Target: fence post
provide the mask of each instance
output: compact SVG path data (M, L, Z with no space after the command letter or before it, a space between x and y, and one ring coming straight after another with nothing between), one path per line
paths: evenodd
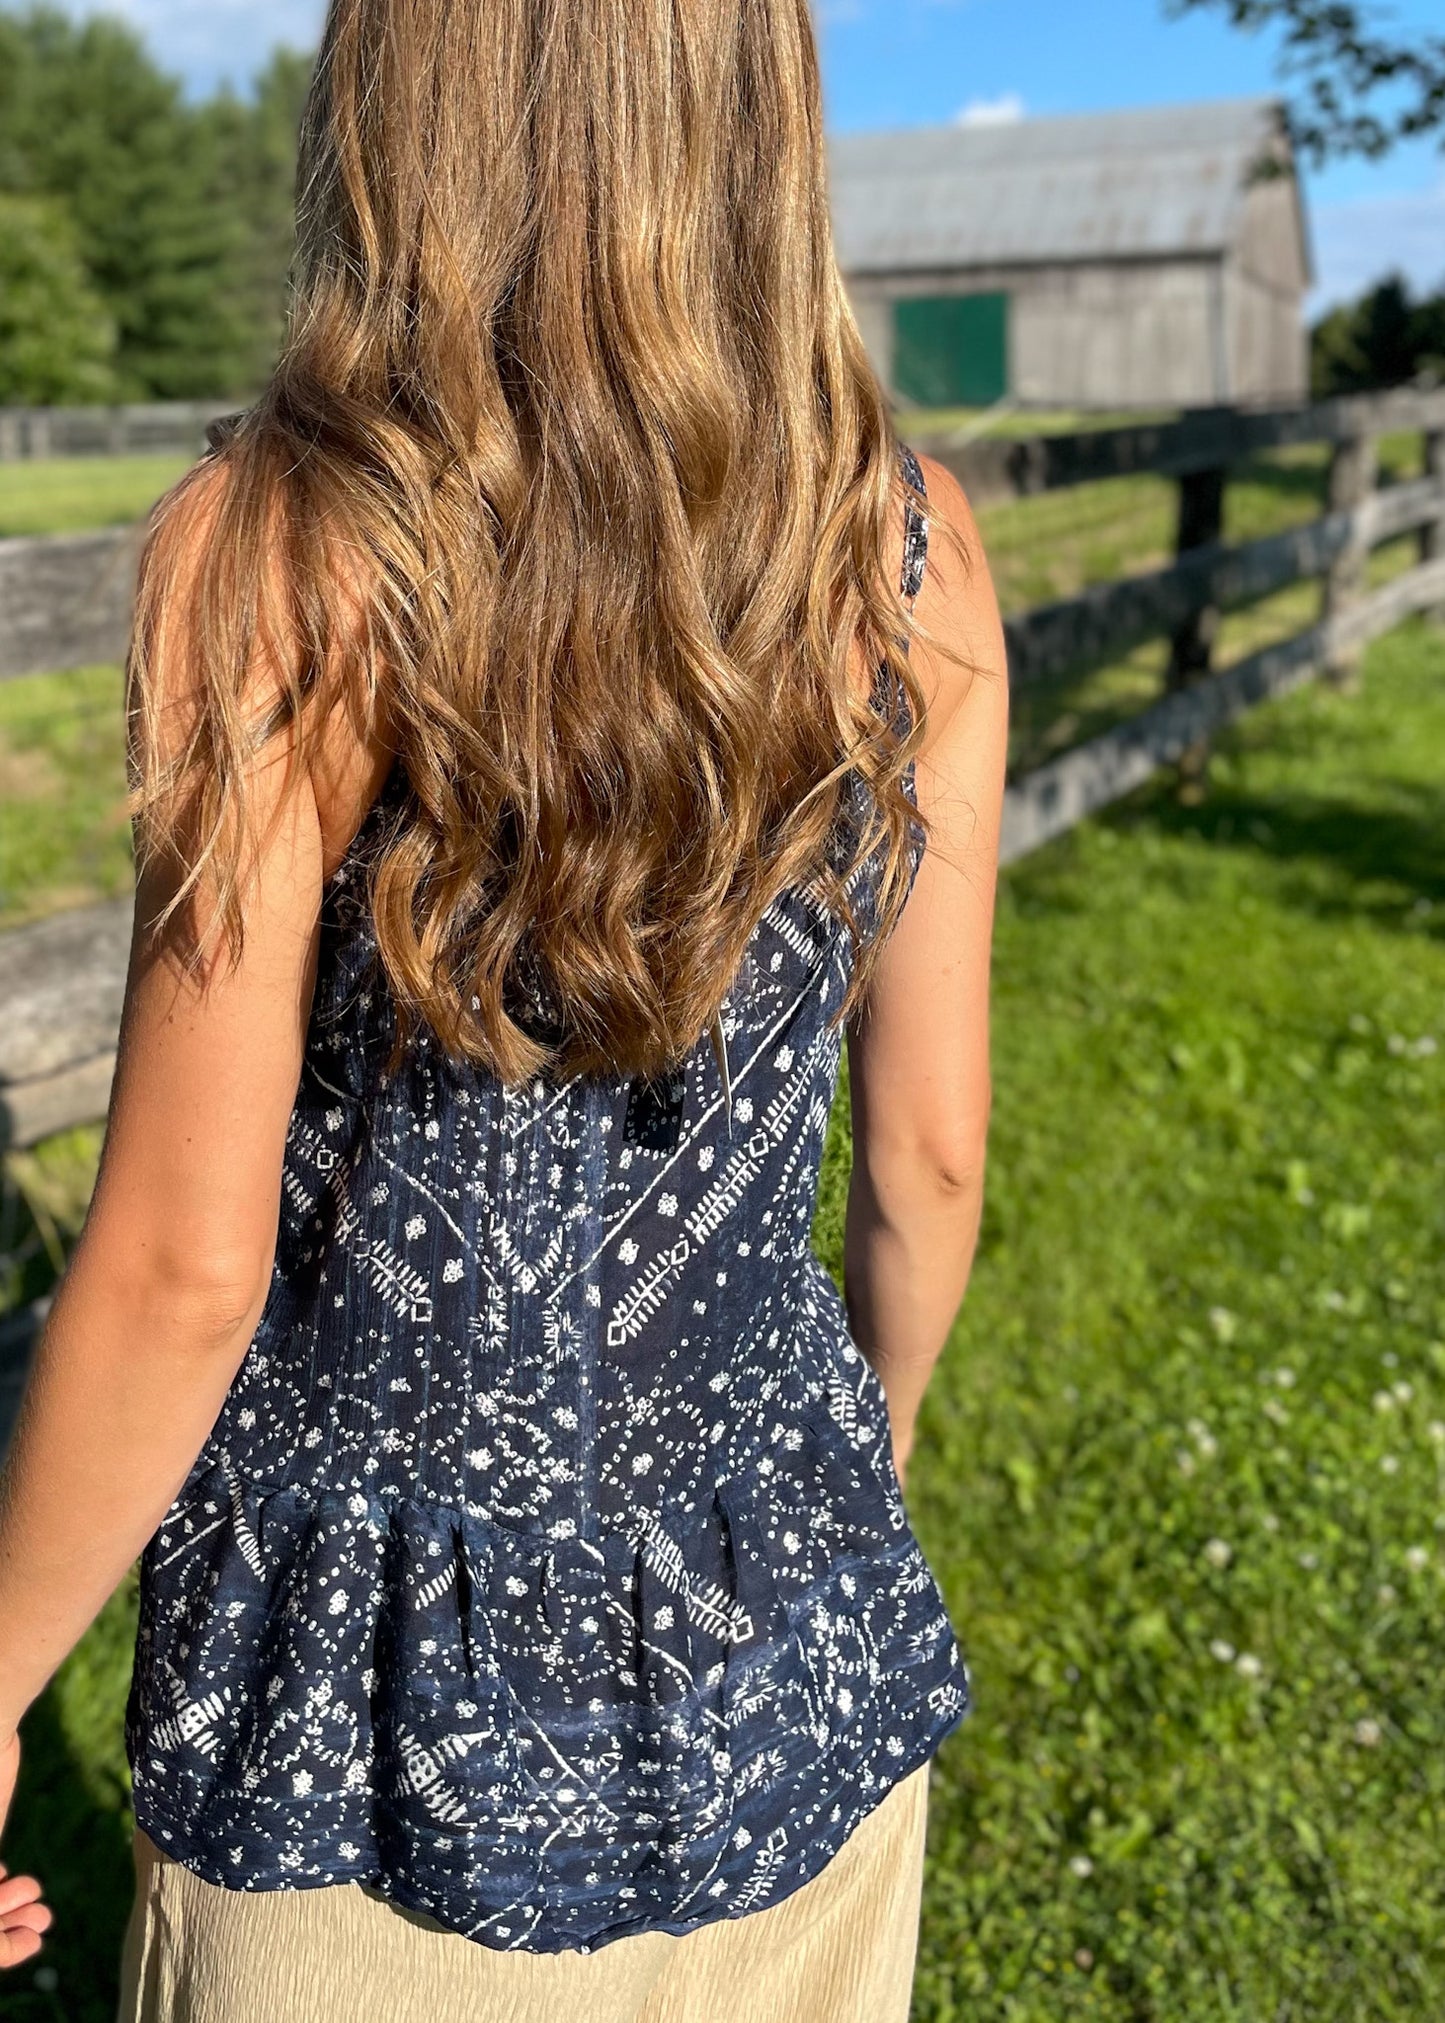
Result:
M24 445L23 454L32 460L47 460L52 455L53 437L52 417L49 410L44 408L33 408L24 418Z
M1221 466L1188 473L1180 479L1176 558L1222 540L1226 469ZM1221 616L1216 606L1202 606L1172 636L1166 688L1172 692L1209 675ZM1199 799L1210 753L1209 739L1203 738L1186 748L1178 760L1177 775L1184 799Z
M0 463L19 461L21 454L21 436L19 415L11 409L0 409Z
M1445 426L1429 429L1424 436L1424 461L1425 475L1433 479L1440 492L1440 509L1436 517L1421 530L1419 544L1421 562L1426 563L1445 557ZM1445 625L1445 603L1427 609L1424 616L1433 623Z
M1375 490L1378 476L1378 441L1373 435L1365 433L1347 438L1337 444L1330 465L1328 485L1328 508L1330 512L1360 510ZM1364 592L1369 542L1357 534L1343 547L1325 575L1324 616L1327 620L1341 615L1359 602ZM1323 670L1325 680L1336 688L1350 690L1357 684L1362 647L1350 645L1331 652Z

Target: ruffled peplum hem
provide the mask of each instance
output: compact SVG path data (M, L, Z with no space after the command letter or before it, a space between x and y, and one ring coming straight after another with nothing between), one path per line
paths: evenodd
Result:
M304 1888L355 1879L488 1945L542 1951L590 1948L645 1929L677 1932L774 1903L819 1872L885 1792L933 1753L969 1709L968 1677L938 1588L908 1524L895 1484L830 1418L791 1431L780 1446L691 1506L632 1513L627 1527L594 1540L527 1532L401 1494L252 1484L220 1460L194 1475L145 1555L142 1625L127 1725L138 1823L173 1856L214 1884L255 1889Z

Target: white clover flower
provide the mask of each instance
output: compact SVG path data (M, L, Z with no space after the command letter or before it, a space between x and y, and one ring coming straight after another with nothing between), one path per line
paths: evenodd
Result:
M1404 1558L1407 1568L1414 1573L1422 1572L1431 1564L1431 1555L1428 1549L1422 1546L1413 1546L1406 1551Z
M1208 1317L1211 1325L1218 1339L1225 1344L1232 1342L1237 1334L1238 1326L1237 1316L1230 1310L1222 1306L1215 1306L1209 1309Z
M1262 1527L1267 1533L1276 1534L1280 1531L1281 1521L1278 1515L1272 1511L1266 1511L1261 1518Z
M1239 1655L1236 1661L1236 1668L1241 1676L1251 1681L1257 1681L1263 1674L1263 1665L1260 1659L1252 1653L1245 1652Z
M1217 1570L1223 1570L1229 1567L1234 1557L1233 1548L1224 1540L1216 1537L1209 1540L1204 1548L1204 1557L1211 1566Z
M1287 1366L1282 1366L1274 1372L1274 1381L1281 1388L1292 1388L1297 1380L1295 1371Z
M1086 1855L1081 1854L1073 1857L1068 1864L1072 1874L1081 1879L1088 1879L1094 1873L1094 1865L1091 1859Z
M1399 1472L1400 1464L1398 1457L1392 1454L1386 1454L1381 1460L1380 1464L1382 1472L1389 1476L1394 1476Z
M1378 1746L1383 1738L1383 1730L1378 1722L1369 1718L1364 1718L1356 1722L1352 1731L1355 1741L1363 1747L1373 1748Z
M1408 1403L1412 1401L1414 1396L1414 1387L1409 1381L1399 1380L1392 1385L1393 1396L1401 1403Z
M1181 1474L1188 1478L1196 1472L1197 1464L1194 1454L1189 1449L1181 1449L1177 1455L1177 1465Z
M1210 1653L1219 1663L1229 1665L1235 1662L1237 1655L1236 1649L1228 1640L1220 1638L1212 1640L1209 1646Z
M1384 1415L1394 1410L1396 1402L1395 1394L1389 1389L1380 1389L1374 1393L1372 1401L1375 1410Z
M1380 1604L1385 1607L1391 1607L1398 1599L1397 1591L1391 1583L1382 1583L1377 1590L1377 1598Z
M1318 1567L1319 1562L1318 1555L1310 1550L1298 1554L1298 1563L1303 1570L1312 1571Z

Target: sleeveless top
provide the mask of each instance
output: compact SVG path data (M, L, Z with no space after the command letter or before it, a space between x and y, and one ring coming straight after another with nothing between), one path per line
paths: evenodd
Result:
M881 1381L851 1339L841 1297L809 1246L819 1169L841 1058L835 1014L851 976L851 937L806 890L784 893L759 925L721 1013L722 1034L660 1083L588 1077L511 1089L419 1036L394 1078L381 1077L394 1028L366 904L367 866L387 815L384 792L326 892L314 1010L285 1155L278 1251L263 1317L211 1435L143 1558L141 1622L126 1724L137 1822L169 1855L214 1884L263 1891L358 1881L493 1948L585 1951L631 1933L686 1930L777 1902L817 1874L889 1788L928 1758L969 1708L969 1679L942 1596L904 1514ZM921 588L928 524L910 508L904 595ZM855 874L851 901L865 921L878 877L875 858Z

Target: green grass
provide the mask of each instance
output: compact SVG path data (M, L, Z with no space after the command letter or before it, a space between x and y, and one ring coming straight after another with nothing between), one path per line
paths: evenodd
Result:
M1186 812L1158 789L1005 877L998 939L997 1112L985 1238L967 1310L927 1406L911 1502L977 1673L978 1713L944 1749L936 1780L917 2016L979 2023L1420 2019L1445 2009L1445 1718L1437 1686L1445 1515L1445 845L1438 790L1445 749L1445 642L1415 627L1374 648L1361 698L1313 692L1251 718L1213 765L1207 802Z
M43 460L34 462L0 463L0 537L57 534L127 523L144 517L158 498L188 469L191 459L168 455Z
M1445 2010L1445 1716L1436 1678L1445 1622L1445 845L1438 786L1445 752L1445 639L1415 625L1372 648L1360 696L1311 691L1250 717L1214 758L1204 804L1186 809L1161 785L1005 874L998 922L995 1127L985 1235L968 1303L926 1406L909 1501L976 1674L977 1711L941 1752L934 1779L917 2023L1418 2023ZM120 1721L133 1602L118 1600L34 1713L10 1859L46 1872L61 1910L47 1990L26 1975L0 1986L3 2023L104 2023L128 1884ZM78 1214L94 1142L81 1135L34 1155L10 1224L36 1248L45 1218L63 1243ZM847 1150L840 1111L827 1160L818 1241L836 1266Z
M125 813L126 792L121 674L117 668L95 668L0 683L0 927L126 891L132 882L130 830Z

